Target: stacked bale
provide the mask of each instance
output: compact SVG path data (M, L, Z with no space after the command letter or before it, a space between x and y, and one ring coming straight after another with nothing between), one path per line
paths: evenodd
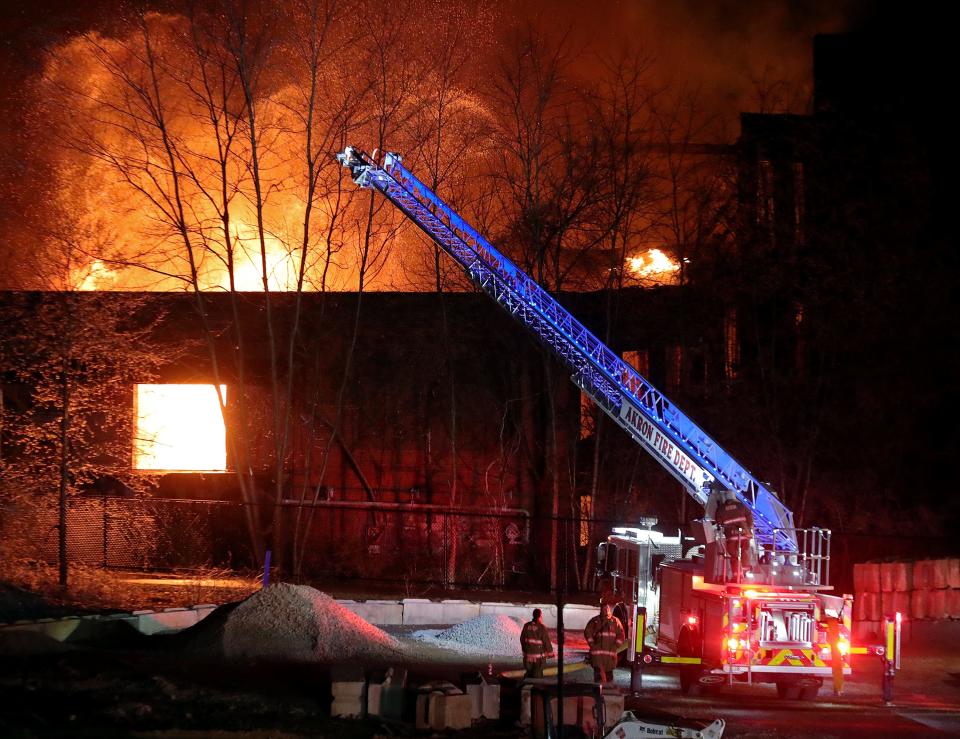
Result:
M891 616L897 612L912 620L960 619L960 558L907 562L862 563L854 565L855 605L854 616L859 636L878 632L883 616Z
M854 564L854 584L855 588L854 615L858 636L863 636L877 631L882 612L881 601L881 568L879 563L868 563Z

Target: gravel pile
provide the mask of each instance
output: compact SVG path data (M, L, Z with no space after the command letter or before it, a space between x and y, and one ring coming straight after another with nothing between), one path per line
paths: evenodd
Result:
M482 615L451 627L442 631L425 631L414 633L414 638L435 643L439 646L471 654L519 655L521 651L520 644L520 634L523 626L517 619L504 615Z
M402 647L395 639L339 604L328 595L307 586L281 583L255 593L217 619L211 620L209 629L202 629L204 622L198 623L198 631L190 641L202 651L219 653L228 658L250 658L303 661L338 662L357 660L372 662L392 661L403 656Z

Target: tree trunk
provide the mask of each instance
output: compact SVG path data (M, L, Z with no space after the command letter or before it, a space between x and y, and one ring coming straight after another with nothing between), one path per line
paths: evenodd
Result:
M69 484L69 456L68 449L70 426L70 386L66 368L61 377L61 396L60 451L58 507L58 541L59 585L66 590L68 583L67 519L68 515L68 505L67 499Z
M70 470L69 449L69 440L71 420L71 382L70 375L72 359L72 346L71 335L72 327L71 302L72 296L67 296L68 314L65 318L66 332L65 344L61 358L60 387L61 394L59 454L58 537L59 583L61 588L66 589L68 585L68 572L69 568L67 542L68 495Z

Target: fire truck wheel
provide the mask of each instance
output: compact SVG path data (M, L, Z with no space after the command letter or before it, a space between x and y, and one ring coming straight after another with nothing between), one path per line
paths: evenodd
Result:
M681 666L680 671L680 684L681 692L690 696L698 696L702 694L703 688L699 681L700 672L699 668L687 666Z
M802 687L794 681L778 681L776 685L778 697L782 699L792 700L796 700L801 697Z
M816 701L819 692L820 686L808 686L801 689L800 700L805 701Z

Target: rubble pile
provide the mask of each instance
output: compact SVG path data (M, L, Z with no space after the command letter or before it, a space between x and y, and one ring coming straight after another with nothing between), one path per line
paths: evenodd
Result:
M504 615L495 615L482 615L451 627L442 631L417 632L414 637L435 643L446 648L473 654L520 655L520 634L523 626L517 619Z
M395 639L339 604L328 595L307 586L281 583L257 592L218 618L208 617L211 627L203 630L204 622L199 623L192 644L228 658L244 658L328 662L359 660L370 662L387 662L403 657L403 649Z

